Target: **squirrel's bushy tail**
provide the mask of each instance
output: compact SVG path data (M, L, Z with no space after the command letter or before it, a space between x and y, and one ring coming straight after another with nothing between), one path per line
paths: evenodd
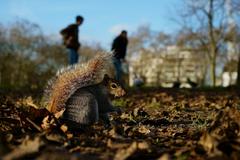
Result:
M107 74L109 77L114 78L115 74L114 66L113 65L112 54L106 53L99 53L96 57L85 63L81 64L76 64L76 65L61 69L52 80L50 80L46 88L43 99L44 104L50 112L51 112L55 113L60 111L65 108L65 105L70 96L74 93L77 89L93 85L100 83L104 79L104 75Z

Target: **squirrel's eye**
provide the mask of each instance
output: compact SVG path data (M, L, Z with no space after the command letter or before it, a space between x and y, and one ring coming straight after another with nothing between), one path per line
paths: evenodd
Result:
M112 83L111 86L111 88L115 88L113 89L117 88L117 85L114 83Z

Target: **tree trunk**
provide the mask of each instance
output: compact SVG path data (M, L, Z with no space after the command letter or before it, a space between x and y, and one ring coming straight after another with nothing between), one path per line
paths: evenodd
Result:
M211 54L210 52L211 66L211 78L213 87L217 86L216 85L216 64L217 50L216 41L214 35L214 28L213 23L214 15L213 4L213 0L210 0L209 5L209 12L207 13L208 19L208 25L210 42L210 50Z
M240 86L240 53L238 57L238 62L237 75L237 80L236 84L239 88Z
M212 86L215 87L216 85L216 59L214 58L211 63L211 74L210 72L211 76Z

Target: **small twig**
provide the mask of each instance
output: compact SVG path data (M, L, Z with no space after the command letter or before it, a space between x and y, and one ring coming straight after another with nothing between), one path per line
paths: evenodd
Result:
M41 126L40 128L36 123L35 123L27 117L26 120L34 126L38 131L42 132Z

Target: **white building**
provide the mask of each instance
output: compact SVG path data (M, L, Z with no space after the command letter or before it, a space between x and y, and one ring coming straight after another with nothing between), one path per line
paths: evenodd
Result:
M193 53L187 50L181 50L175 46L171 46L166 48L167 49L160 53L146 53L148 52L140 53L139 57L131 62L129 73L130 82L130 86L134 85L133 84L133 80L134 76L138 75L142 76L145 81L146 85L150 85L168 87L172 87L174 82L179 81L182 83L186 83L188 77L191 81L198 82L203 77L202 70L202 62L200 57Z

